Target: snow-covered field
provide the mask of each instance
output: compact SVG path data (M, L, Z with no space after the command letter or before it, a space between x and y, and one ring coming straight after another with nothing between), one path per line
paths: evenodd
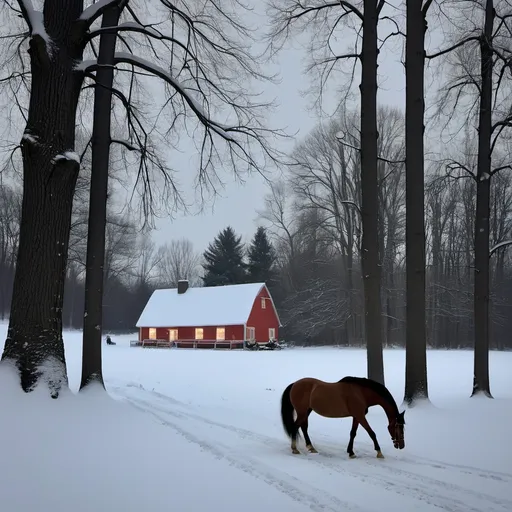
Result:
M403 451L394 450L386 428L386 419L382 409L372 408L367 417L377 435L386 459L376 460L372 442L361 428L355 442L356 459L350 460L346 453L351 419L337 420L311 416L309 431L319 455L304 454L292 455L279 418L280 395L288 383L306 375L333 381L347 375L366 375L365 351L350 349L291 349L275 352L143 349L128 347L133 336L112 337L118 346L104 346L104 372L108 390L114 401L96 388L76 396L70 393L55 401L39 391L28 395L19 391L10 372L0 372L0 511L5 512L71 512L188 511L259 512L324 511L391 512L402 511L512 512L512 446L509 441L512 427L512 353L491 353L491 384L495 400L469 398L472 381L472 353L468 351L430 351L428 361L432 405L413 409L406 412L406 447ZM403 394L404 352L400 350L385 351L387 385L400 406ZM81 332L64 333L71 389L76 391L80 377ZM5 338L6 325L0 325L0 349Z

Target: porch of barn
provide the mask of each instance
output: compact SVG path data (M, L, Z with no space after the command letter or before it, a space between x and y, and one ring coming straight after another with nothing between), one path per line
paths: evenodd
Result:
M234 325L230 326L172 327L159 327L155 328L147 327L143 327L139 329L139 345L146 347L154 347L199 348L226 348L230 349L243 348L244 344L244 333L245 329L243 325Z

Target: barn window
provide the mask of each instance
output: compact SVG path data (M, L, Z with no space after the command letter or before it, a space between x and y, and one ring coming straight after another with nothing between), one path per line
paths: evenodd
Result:
M269 340L275 340L275 328L269 328Z
M203 340L203 337L204 333L203 328L196 328L195 331L195 339L198 340Z
M153 339L151 340L157 339L157 332L156 328L149 328L149 339Z
M247 338L252 341L253 340L255 340L255 327L247 327Z
M219 341L224 341L225 339L225 328L223 327L217 327L216 332L216 340Z
M178 329L170 329L169 332L169 341L173 342L178 340Z
M266 309L266 301L264 297L262 297L261 300L261 307L262 309Z

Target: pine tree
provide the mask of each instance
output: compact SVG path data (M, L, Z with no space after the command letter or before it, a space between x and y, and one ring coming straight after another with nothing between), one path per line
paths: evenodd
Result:
M274 279L274 265L276 258L274 249L267 236L265 229L262 227L258 227L248 251L248 280L251 282L265 282L270 285Z
M244 252L244 247L241 241L241 236L237 236L233 229L229 226L219 233L212 243L211 242L203 255L205 261L202 266L206 273L203 278L204 286L214 286L234 284L240 284L246 282L246 265L243 260Z

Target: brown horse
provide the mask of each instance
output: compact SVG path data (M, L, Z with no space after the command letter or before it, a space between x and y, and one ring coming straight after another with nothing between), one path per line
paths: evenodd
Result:
M317 453L308 434L308 418L312 410L323 417L334 418L352 417L353 419L347 451L351 459L356 457L353 450L353 445L358 426L362 425L373 441L378 458L384 458L375 434L365 417L369 407L379 405L384 409L389 421L388 429L395 448L403 449L405 445L404 437L405 411L400 413L393 397L385 386L371 379L347 376L335 383L329 383L313 378L303 378L289 385L283 393L281 404L281 415L284 428L291 441L292 453L299 454L297 447L297 438L299 427L303 432L307 448L310 453ZM293 419L295 410L297 417Z

